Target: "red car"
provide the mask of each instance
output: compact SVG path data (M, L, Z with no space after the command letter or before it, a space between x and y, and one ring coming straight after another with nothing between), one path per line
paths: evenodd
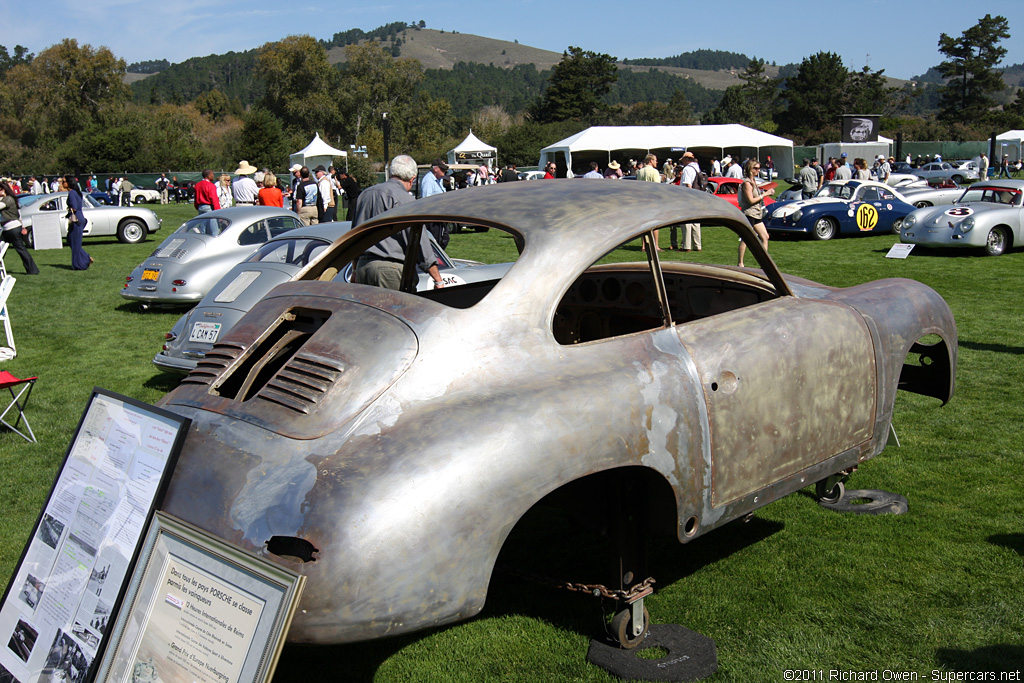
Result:
M739 208L738 203L738 194L743 180L729 177L708 177L707 191ZM771 192L777 187L777 183L771 182L761 186L762 190L766 192ZM764 204L766 207L772 204L775 200L771 198L766 198Z

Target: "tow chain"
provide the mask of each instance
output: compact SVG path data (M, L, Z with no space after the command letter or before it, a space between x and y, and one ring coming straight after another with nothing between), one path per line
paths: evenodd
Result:
M656 581L653 577L649 577L625 590L621 589L611 589L602 584L587 584L556 579L531 572L515 569L508 566L499 566L499 571L534 582L578 593L585 593L597 597L630 603L640 598L651 594Z

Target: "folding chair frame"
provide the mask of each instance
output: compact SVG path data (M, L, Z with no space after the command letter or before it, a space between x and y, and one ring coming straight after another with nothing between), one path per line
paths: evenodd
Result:
M36 439L24 411L28 402L37 377L32 377L5 385L9 391L12 399L11 403L0 414L0 423L30 442L37 443ZM6 421L7 414L16 407L18 411L18 418L12 424ZM28 436L17 428L23 421ZM14 388L21 387L16 393Z

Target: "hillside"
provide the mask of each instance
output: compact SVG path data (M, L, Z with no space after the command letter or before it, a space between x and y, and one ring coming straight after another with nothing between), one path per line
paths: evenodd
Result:
M517 65L532 64L540 71L549 70L562 59L562 53L540 49L517 43L468 34L424 28L406 30L400 35L405 42L400 47L400 57L418 59L425 69L451 69L459 62L484 64L511 69ZM656 67L620 64L620 68L639 73L645 73L654 68L662 72L689 79L711 90L725 90L728 86L740 83L735 70L714 71L663 66ZM328 52L330 63L344 63L344 47L333 47ZM778 68L769 66L767 70L770 75L777 75ZM613 55L621 59L623 55Z
M516 43L468 34L424 28L420 29L408 29L400 34L405 42L400 46L401 57L419 60L425 69L452 69L458 62L489 64L510 68L520 64L534 64L540 72L549 69L561 60L562 54ZM330 63L343 63L345 59L344 47L334 47L327 52Z
M408 28L392 35L399 43L397 51L401 57L417 59L426 70L452 70L458 64L477 64L510 70L523 66L533 65L538 72L548 71L562 59L562 53L537 48L517 43L470 34L424 28ZM244 104L250 104L260 91L252 82L251 73L254 50L244 52L193 58L153 75L130 73L126 76L138 99L147 99L154 95L165 102L177 96L188 102L212 87L217 87L230 98L237 98ZM709 70L671 66L655 66L619 63L622 70L645 75L654 69L661 74L683 78L689 83L720 93L730 86L738 84L740 68ZM705 110L714 104L698 92L686 92L698 110ZM334 64L345 63L345 48L336 46L328 48L328 60ZM765 70L770 77L777 77L783 67L768 65ZM890 86L901 86L907 82L889 78ZM383 46L392 48L395 41L384 39ZM626 55L613 55L621 59Z

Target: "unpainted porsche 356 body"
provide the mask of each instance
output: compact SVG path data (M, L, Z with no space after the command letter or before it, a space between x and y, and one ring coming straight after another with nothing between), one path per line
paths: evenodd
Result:
M515 183L450 193L399 207L343 236L291 282L278 286L250 311L161 404L194 420L163 507L171 513L307 576L306 590L289 636L294 642L337 643L369 639L464 620L482 609L497 555L513 527L531 507L568 489L601 505L607 481L631 481L630 507L646 509L651 523L670 524L684 543L808 485L828 479L879 453L886 445L897 388L948 400L953 393L957 342L953 314L938 294L920 283L896 278L840 289L781 275L737 210L708 194L650 183L558 181ZM518 260L501 280L415 293L413 263L406 263L405 292L330 281L334 274L385 235L437 221L507 230L521 251ZM762 267L758 270L662 261L648 243L652 229L694 220L705 224L705 240L740 235ZM621 244L634 249L641 262L592 265Z

